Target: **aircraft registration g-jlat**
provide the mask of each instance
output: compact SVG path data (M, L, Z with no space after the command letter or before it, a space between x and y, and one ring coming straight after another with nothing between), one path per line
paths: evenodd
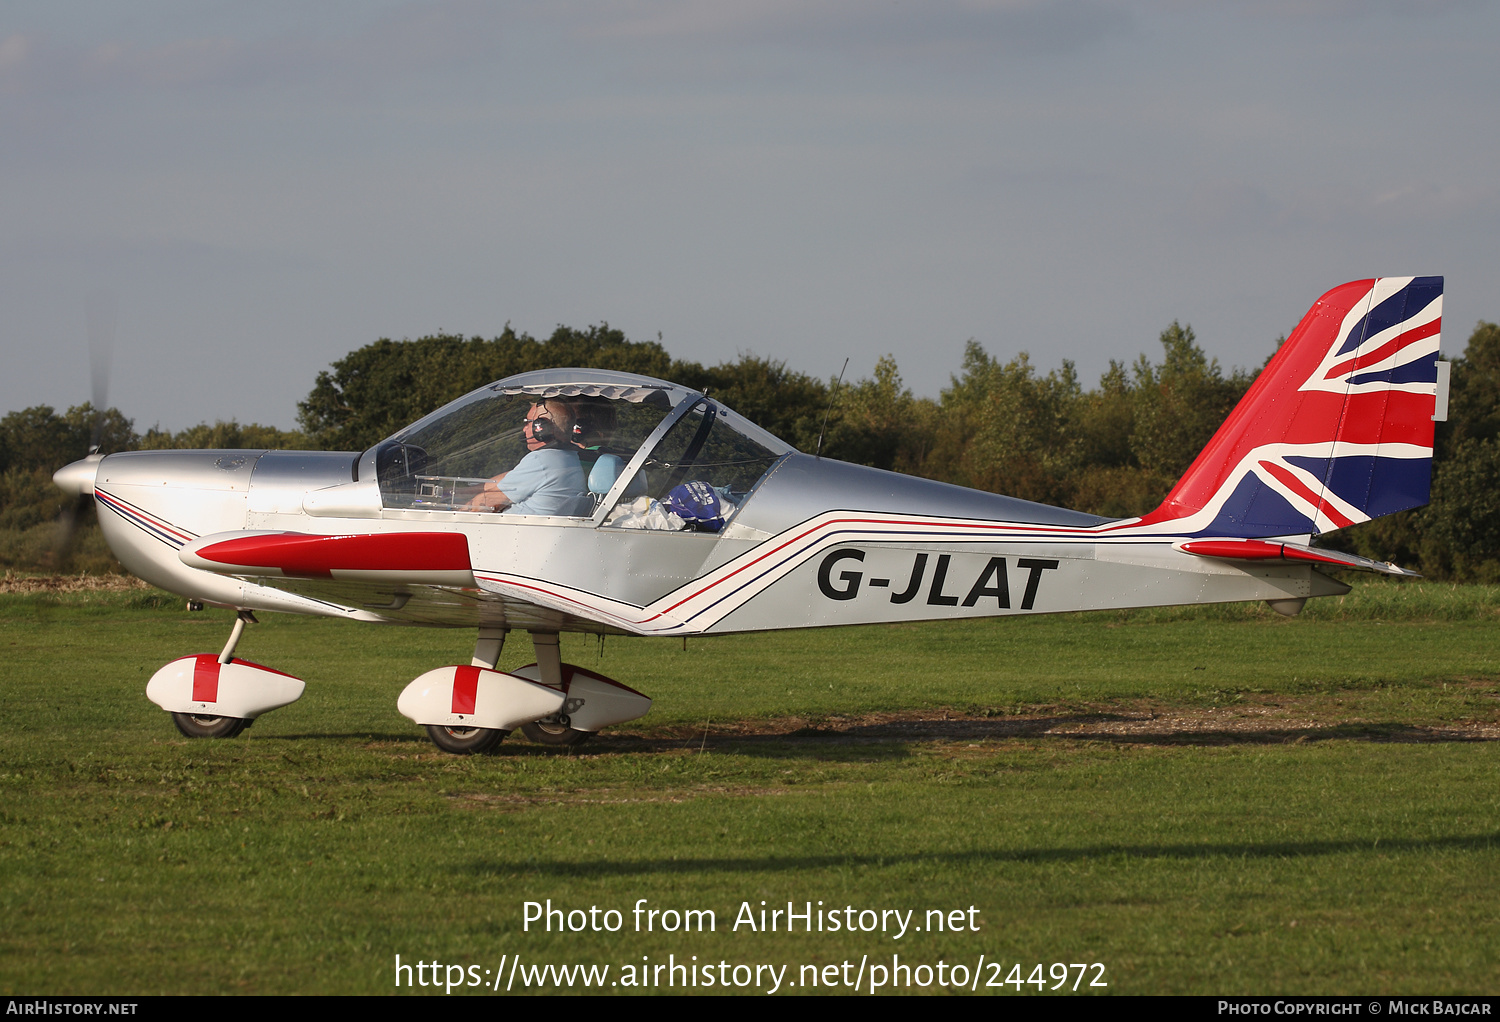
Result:
M166 591L240 612L223 652L183 656L155 672L146 692L189 737L227 737L302 695L303 681L233 655L255 611L298 612L360 621L475 629L473 662L439 667L408 683L397 706L450 753L487 751L518 726L533 740L564 745L647 712L651 700L631 688L559 659L559 632L669 636L1117 608L1259 600L1294 615L1308 598L1348 592L1330 568L1411 574L1398 567L1309 545L1313 536L1428 502L1435 420L1446 418L1448 365L1438 361L1442 277L1359 280L1331 290L1314 305L1159 508L1142 517L1115 520L803 454L701 393L656 379L590 369L556 369L515 375L461 397L365 452L161 451L92 455L57 472L60 487L94 496L104 536L125 568ZM537 663L513 672L495 670L506 633L530 632Z

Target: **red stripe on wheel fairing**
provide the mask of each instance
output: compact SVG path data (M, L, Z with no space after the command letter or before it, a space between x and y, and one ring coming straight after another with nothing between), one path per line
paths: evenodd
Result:
M192 700L198 702L217 702L220 664L216 654L200 654L195 659L193 679Z
M470 715L475 712L477 688L481 668L473 666L457 666L455 670L451 708L451 713Z

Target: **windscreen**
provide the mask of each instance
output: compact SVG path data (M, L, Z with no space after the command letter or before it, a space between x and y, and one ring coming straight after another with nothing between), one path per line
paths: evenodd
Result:
M672 425L653 450L606 521L611 527L662 530L718 532L729 522L762 477L791 448L707 399L701 400Z
M584 517L592 514L599 495L590 490L589 479L597 462L607 454L620 463L627 462L670 410L666 402L636 388L621 398L594 393L557 393L557 387L536 388L536 393L495 388L474 393L426 418L381 445L376 451L376 466L384 507L393 508L496 513L514 512ZM507 479L515 492L506 494Z

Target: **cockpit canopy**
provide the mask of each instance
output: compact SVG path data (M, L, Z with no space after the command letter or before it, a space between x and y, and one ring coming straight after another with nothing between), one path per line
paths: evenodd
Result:
M772 465L793 448L704 395L666 382L632 374L588 369L556 369L522 374L485 386L444 406L380 444L371 452L385 508L440 513L502 513L580 519L617 527L719 529L731 519ZM684 484L705 483L721 513L698 521L670 516L683 502ZM518 492L527 490L539 472L551 473L549 495L498 507L486 505L487 491L505 491L507 475ZM528 416L549 421L547 427L532 426L530 450L524 423ZM535 456L537 436L546 439L547 454Z

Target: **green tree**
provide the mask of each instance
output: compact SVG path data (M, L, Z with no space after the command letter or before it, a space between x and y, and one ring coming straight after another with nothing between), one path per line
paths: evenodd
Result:
M1464 581L1500 582L1500 326L1481 320L1470 335L1462 356L1452 361L1448 422L1437 425L1430 505L1340 530L1328 538L1329 545L1377 559L1417 568L1431 577Z
M809 454L814 450L829 396L828 386L816 378L788 369L784 362L743 354L736 361L705 368L693 362L673 362L666 372L654 374L710 395L751 421Z
M1489 439L1500 435L1500 325L1480 321L1470 335L1463 356L1452 361L1448 427L1439 431L1445 441L1455 443L1467 438Z
M49 473L88 454L97 434L99 449L104 453L133 449L137 440L131 420L126 419L117 409L111 408L96 416L91 404L83 403L60 415L50 406L36 406L7 414L0 421L0 471L15 469L44 469Z
M1154 367L1143 353L1135 365L1133 429L1130 444L1133 455L1143 469L1173 484L1187 469L1250 386L1253 378L1239 369L1226 379L1216 359L1210 360L1196 343L1193 329L1174 321L1160 336L1165 358Z
M143 450L183 449L242 449L297 450L310 449L309 441L304 434L255 423L241 424L233 420L226 422L221 420L213 424L203 423L182 430L175 434L153 427L141 437L138 447Z
M308 398L299 404L299 421L310 445L323 449L362 450L459 396L498 379L526 371L563 366L604 368L660 377L667 375L673 365L659 342L631 342L618 330L603 324L582 330L559 326L545 342L509 328L491 340L440 334L402 342L383 339L350 353L319 374Z
M1062 368L1039 378L1025 352L1005 364L987 354L979 343L971 340L966 346L962 372L942 394L937 448L931 458L935 476L968 486L1032 500L1061 503L1069 497L1069 476L1078 456L1078 440L1073 420L1081 392L1072 362L1065 361Z
M837 395L825 453L844 461L914 474L922 474L932 448L936 406L932 401L918 401L905 386L893 355L885 355L877 361L873 377L844 386Z
M1085 392L1077 403L1075 416L1078 450L1076 469L1072 479L1072 507L1108 517L1125 517L1142 514L1160 502L1170 484L1159 474L1142 471L1132 447L1136 396L1123 363L1112 359L1097 389Z
M1468 437L1455 444L1434 471L1431 503L1419 520L1422 528L1422 566L1428 573L1463 581L1500 583L1500 500L1500 437L1476 438Z
M98 537L93 503L65 495L51 480L54 470L86 456L93 445L106 454L134 448L137 440L132 423L113 407L98 414L87 402L59 414L51 406L35 406L0 417L0 566L30 570L86 569L99 572L118 568ZM59 524L66 511L82 538L71 550L88 549L89 557L70 561Z

